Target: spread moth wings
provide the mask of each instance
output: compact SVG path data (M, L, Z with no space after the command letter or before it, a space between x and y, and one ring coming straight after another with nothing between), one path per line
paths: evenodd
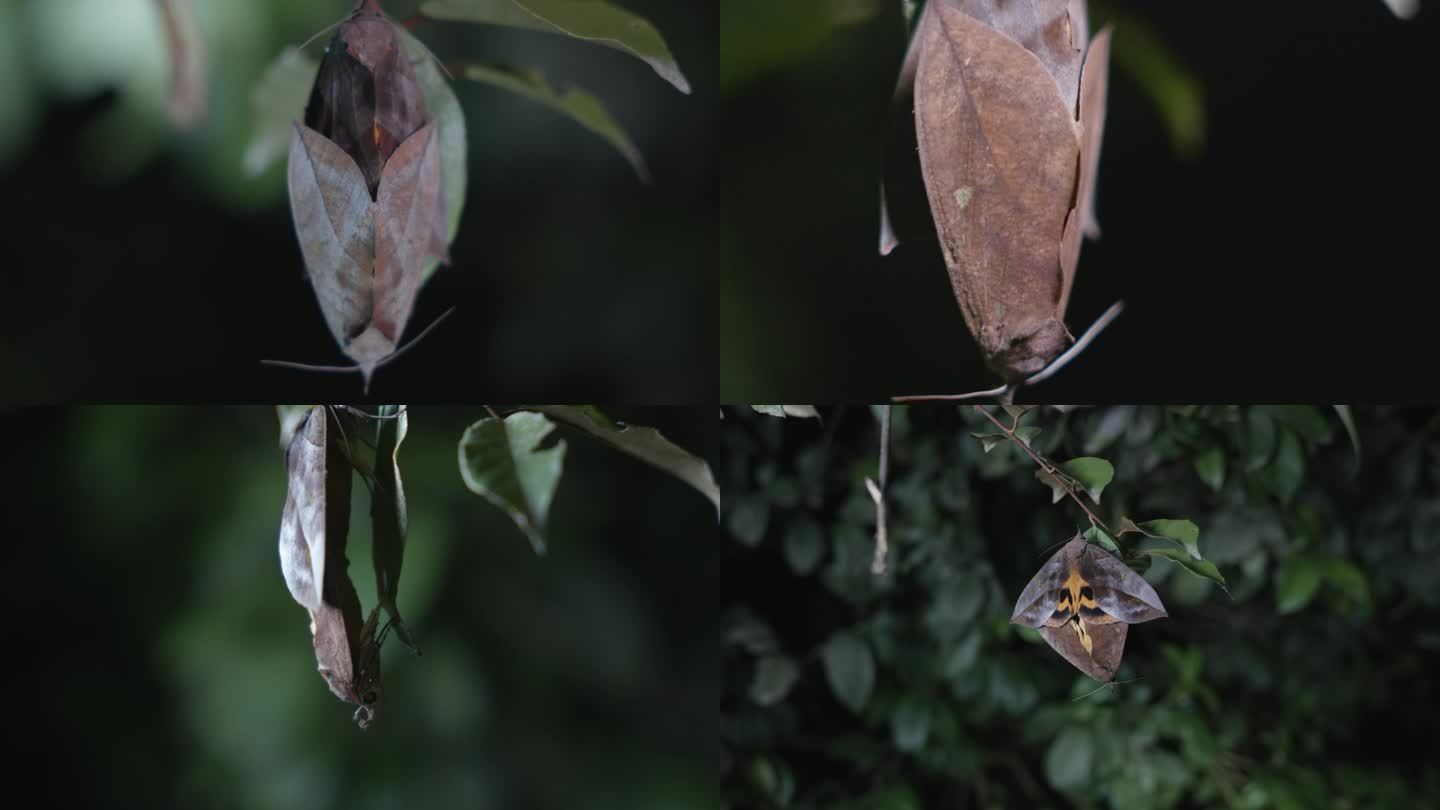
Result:
M1129 625L1167 616L1163 603L1151 585L1114 556L1088 543L1078 534L1047 562L1023 590L1010 622L1036 628L1052 648L1083 672L1101 681L1110 682L1121 660Z

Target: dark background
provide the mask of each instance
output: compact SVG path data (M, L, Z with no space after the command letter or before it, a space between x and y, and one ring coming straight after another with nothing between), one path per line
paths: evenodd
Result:
M1127 310L1079 359L1049 382L1020 394L1029 401L1192 401L1333 398L1336 392L1371 392L1379 399L1418 400L1440 396L1440 378L1425 371L1436 344L1432 317L1440 255L1434 233L1437 164L1433 108L1434 48L1440 37L1440 9L1427 2L1412 21L1397 20L1381 1L1152 3L1114 0L1090 3L1092 29L1117 21L1097 207L1104 238L1085 243L1066 322L1078 336L1112 302L1123 298ZM837 5L803 1L765 12L761 0L727 2L722 23L722 161L727 168L722 217L722 398L726 401L875 401L902 394L964 392L999 384L984 364L958 310L919 187L908 203L920 206L923 239L911 239L886 258L877 255L877 184L886 153L889 102L906 41L897 1ZM1167 133L1164 90L1153 96L1137 81L1153 41L1203 93L1203 141L1187 154Z
M250 129L250 92L261 71L284 45L299 44L349 11L352 0L236 4L196 2L197 14L211 28L211 117L198 131L182 136L150 118L111 127L126 74L113 66L140 59L87 20L130 21L153 13L150 0L96 6L89 0L75 6L76 19L55 19L55 4L6 6L1 50L17 67L8 90L31 101L26 118L0 118L11 154L0 162L6 271L0 327L0 375L8 402L175 400L328 401L360 396L359 375L322 375L261 367L261 358L330 365L349 363L327 330L303 268L284 192L283 161L262 179L247 178L239 168ZM373 395L411 400L597 400L680 403L714 399L716 339L714 289L716 22L712 4L630 0L621 5L653 22L693 86L684 96L639 60L615 50L563 37L490 26L426 22L411 30L445 60L472 59L543 71L553 86L577 84L597 96L635 141L654 178L645 186L620 154L567 118L490 86L456 81L470 137L468 197L449 268L441 268L422 289L405 336L411 338L452 306L457 313L404 357L376 373ZM53 29L87 31L98 38L60 45L39 34ZM393 17L405 18L419 3L399 0L384 4ZM108 61L95 55L104 44L123 54ZM320 37L307 50L318 57L328 37Z
M728 406L721 436L727 537L721 556L723 645L722 784L727 806L891 810L987 808L1374 808L1435 806L1440 796L1434 729L1440 721L1435 664L1440 635L1432 619L1440 594L1440 414L1433 408L1355 407L1358 452L1330 406L1116 406L1027 412L1033 448L1057 463L1087 454L1112 461L1115 476L1092 509L1113 528L1121 517L1189 519L1199 527L1198 549L1224 576L1229 592L1160 558L1146 571L1170 616L1131 627L1112 690L1079 672L1030 631L1009 624L1017 596L1058 547L1088 523L1069 498L1054 504L1031 459L1008 442L987 453L971 434L996 430L971 408L926 404L894 408L887 520L890 551L884 575L871 574L876 514L863 480L878 475L879 427L869 407L821 407L822 419L779 419ZM858 708L839 699L825 651L838 636L859 640L873 664L873 685ZM776 662L788 662L794 680L775 678Z
M466 426L486 415L477 407L410 407L410 432L398 455L409 503L409 531L399 606L424 651L419 659L394 641L384 650L384 700L374 724L361 731L318 675L305 610L293 602L281 576L276 545L287 480L273 407L115 407L9 410L6 475L9 628L5 674L13 748L6 767L7 785L64 806L263 808L596 808L657 810L714 806L714 724L718 693L715 510L702 495L670 476L563 427L566 467L552 506L544 557L498 510L463 486L455 449ZM717 428L713 409L609 408L611 417L657 428L681 446L713 459ZM366 610L374 604L367 497L357 482L351 523L350 572Z

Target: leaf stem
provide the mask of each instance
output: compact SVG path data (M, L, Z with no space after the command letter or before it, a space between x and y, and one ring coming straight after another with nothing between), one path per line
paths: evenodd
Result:
M1037 463L1043 470L1054 478L1064 490L1080 507L1087 515L1092 525L1106 532L1113 540L1117 535L1087 506L1070 482L1069 477L1055 465L1032 449L1028 444L1016 435L1014 427L1008 427L982 406L977 404L972 406L977 412L983 415ZM1014 423L1018 425L1019 417L1017 416Z
M881 429L878 486L867 478L866 483L876 507L876 520L875 547L871 570L874 575L882 575L885 571L888 552L888 540L885 493L888 485L891 415L892 405L881 405Z

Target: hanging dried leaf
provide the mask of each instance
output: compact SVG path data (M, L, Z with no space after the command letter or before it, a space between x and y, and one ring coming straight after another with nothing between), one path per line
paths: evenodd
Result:
M282 516L279 543L282 573L293 598L309 612L318 669L334 695L358 706L355 719L363 729L371 722L380 701L380 649L385 631L376 634L378 608L363 622L360 601L348 573L347 545L352 481L347 435L354 427L340 411L318 406L311 409L292 437L286 452L288 479L287 499Z
M913 62L916 131L923 176L942 250L962 313L993 368L1011 383L1041 371L1074 340L1062 321L1083 234L1099 234L1093 216L1093 188L1102 133L1109 34L1102 31L1086 56L1083 38L1088 26L1080 0L1005 2L998 0L934 0L923 15L896 93L903 94Z

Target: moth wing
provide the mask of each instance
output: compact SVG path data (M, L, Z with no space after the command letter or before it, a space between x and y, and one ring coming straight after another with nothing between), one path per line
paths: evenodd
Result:
M398 341L410 314L421 281L426 257L431 256L448 259L445 235L447 226L439 139L435 137L436 125L432 122L422 127L396 149L383 171L377 199L375 282L373 305L373 326L392 341Z
M287 179L292 212L306 268L331 333L342 346L364 329L370 319L374 268L375 204L370 197L365 177L353 159L335 144L311 128L297 122L293 126Z
M1060 591L1068 575L1069 566L1077 551L1076 540L1080 542L1083 549L1084 539L1073 539L1047 561L1025 587L1017 601L1010 622L1036 628L1050 624L1054 617ZM1068 615L1063 618L1068 621Z
M1077 633L1069 626L1038 628L1043 639L1058 653L1079 670L1101 682L1111 682L1121 661L1128 625L1118 622L1111 624L1091 626L1089 630L1092 648L1091 653L1085 650Z
M1053 319L1061 296L1060 247L1066 216L1072 206L1078 168L1079 136L1077 123L1056 82L1038 58L1013 39L949 5L937 5L937 22L925 31L917 70L915 115L918 148L930 204L945 261L967 325L989 355L1009 350L1011 337L1026 327Z
M314 614L314 634L313 643L317 661L317 668L333 693L345 702L356 703L353 686L355 674L350 642L346 629L345 617L341 609L333 605L323 604Z
M1105 613L1125 623L1138 623L1168 616L1158 594L1146 580L1115 557L1097 547L1090 547L1080 561L1080 574L1090 583L1098 605Z
M401 143L430 121L423 94L408 57L394 32L394 25L386 20L383 24L389 28L390 46L385 49L376 66L374 73L375 101L375 124L394 138L396 143Z
M1008 0L941 0L1013 39L1037 57L1053 78L1072 113L1076 106L1085 38L1076 34L1073 8L1078 4L1083 11L1084 4L1075 0L1031 0L1027 2L1015 2Z
M282 573L293 599L299 604L313 611L319 606L320 600L319 580L315 577L309 548L302 533L293 492L287 492L279 537L279 552L281 560Z
M1063 283L1059 312L1065 311L1077 268L1083 238L1099 239L1100 231L1094 210L1095 186L1104 128L1108 82L1108 67L1112 28L1108 26L1095 37L1087 52L1080 83L1079 116L1081 129L1079 174L1074 207L1067 217L1062 237L1060 254Z
M288 486L286 511L293 509L293 521L282 520L282 555L285 542L285 527L292 524L308 554L310 586L314 589L313 602L300 602L313 611L323 598L326 569L326 423L323 406L317 406L308 413L302 426L296 433L287 452ZM300 596L292 585L292 594L299 602Z

